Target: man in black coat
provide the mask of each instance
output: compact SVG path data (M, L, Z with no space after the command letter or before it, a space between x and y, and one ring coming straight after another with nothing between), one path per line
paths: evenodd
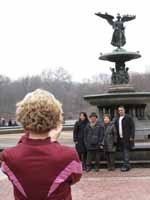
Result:
M91 171L92 167L92 161L95 161L95 171L99 171L100 153L100 152L102 148L102 144L104 136L104 126L97 121L97 117L96 113L91 113L90 118L90 123L86 126L84 134L84 140L87 151L87 165L86 172Z
M119 106L121 107L118 107L118 113L119 115L115 122L116 127L118 135L118 145L123 154L123 164L121 168L121 171L128 171L130 169L129 160L129 153L130 149L134 146L135 128L135 125L133 120L131 116L127 115L123 106Z

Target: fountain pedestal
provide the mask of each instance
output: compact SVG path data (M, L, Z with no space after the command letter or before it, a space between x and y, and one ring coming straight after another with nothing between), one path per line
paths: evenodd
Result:
M117 23L117 30L119 29L116 36L114 35L116 31L114 29L113 40L117 43L111 43L112 45L118 47L111 52L105 53L101 53L99 59L105 61L109 61L107 62L113 63L114 66L110 68L112 72L111 79L111 84L109 88L107 93L101 94L95 94L84 96L84 99L92 105L94 105L98 107L100 117L102 120L102 116L106 113L110 114L113 119L117 114L117 109L120 105L125 107L126 113L130 114L134 118L136 126L143 130L147 128L148 131L146 133L147 139L150 138L150 121L149 120L145 113L146 104L150 103L150 92L140 92L136 91L134 87L130 84L129 69L126 65L126 63L134 59L137 59L141 57L139 51L134 52L132 51L128 51L122 47L126 43L122 42L121 34L124 34L124 29L123 25L124 21L121 22L122 26L120 27L120 21L113 21L113 16L106 14L97 13L95 14L105 19L112 25ZM122 16L122 19L126 18L135 19L135 16L128 16ZM143 140L145 136L144 132L140 132L140 134L143 134ZM111 19L111 24L110 22ZM124 37L125 39L125 34Z

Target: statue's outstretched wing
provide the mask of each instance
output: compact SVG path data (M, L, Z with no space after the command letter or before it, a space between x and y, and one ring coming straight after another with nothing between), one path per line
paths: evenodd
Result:
M103 14L99 12L100 13L95 13L95 15L96 15L107 20L110 25L113 25L113 22L114 16L110 15L107 13Z
M123 17L121 19L122 22L124 22L132 20L136 18L136 16L134 15L123 15Z

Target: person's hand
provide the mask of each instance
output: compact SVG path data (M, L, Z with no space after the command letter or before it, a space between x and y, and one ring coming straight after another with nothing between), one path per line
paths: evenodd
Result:
M132 138L130 138L130 141L133 142L135 140Z
M52 129L49 133L50 138L51 136L51 141L53 142L57 141L59 137L63 127L61 123L61 125L55 129Z
M101 150L102 148L103 150L103 145L102 144L99 146Z
M134 146L134 139L132 138L129 139L130 146L131 150Z

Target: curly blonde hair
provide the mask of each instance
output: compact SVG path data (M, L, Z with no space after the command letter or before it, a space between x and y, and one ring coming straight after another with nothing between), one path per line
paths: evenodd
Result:
M16 120L20 123L21 123L24 128L24 129L38 133L42 133L47 132L53 129L58 127L61 123L62 106L61 104L52 94L45 90L40 89L36 89L36 90L32 92L27 94L22 101L18 102L16 105L17 109L16 110Z

